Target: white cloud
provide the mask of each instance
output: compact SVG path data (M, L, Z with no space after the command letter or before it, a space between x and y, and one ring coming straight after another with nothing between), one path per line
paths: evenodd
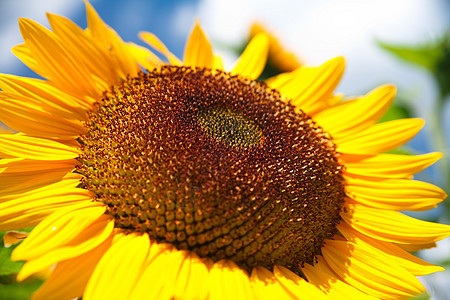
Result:
M395 1L385 0L373 1L345 0L333 1L329 0L309 1L305 0L297 1L280 0L276 1L262 0L232 0L222 1L204 0L199 7L200 17L211 36L223 42L236 43L244 39L251 23L256 20L262 21L272 30L279 35L284 44L299 55L307 63L318 64L336 56L342 55L346 57L348 65L345 76L339 88L348 93L359 93L384 80L392 81L400 85L429 82L421 72L411 72L411 68L399 63L377 47L375 43L376 38L392 42L411 43L427 40L440 34L446 29L448 17L439 5L440 1L418 0L399 0Z

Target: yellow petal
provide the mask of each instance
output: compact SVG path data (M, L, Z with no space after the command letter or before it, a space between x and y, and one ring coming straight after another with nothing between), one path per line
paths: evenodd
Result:
M339 158L345 161L346 172L355 175L367 177L388 178L409 178L413 175L423 170L437 161L444 155L440 153L436 152L422 155L407 155L385 154L379 154L373 157L361 157L358 159L354 159L356 157L348 158L344 155Z
M12 51L14 55L18 58L27 66L32 70L36 70L40 68L39 67L38 63L34 57L33 56L30 49L24 44L20 44L12 48ZM49 75L44 72L44 70L41 70L40 73L42 77L47 78L51 75Z
M81 99L70 96L59 89L53 86L47 81L31 78L21 77L12 75L0 74L0 88L5 92L18 94L30 98L44 106L46 110L57 113L61 118L87 121L87 114L86 110L92 109L92 103L87 102L86 99Z
M69 208L61 209L56 212L45 219L35 227L28 238L20 245L16 248L11 257L14 260L28 260L18 275L18 280L22 280L61 261L73 258L83 254L93 249L105 241L111 234L115 225L110 216L104 215L104 208L100 207L86 206L82 207L78 204L78 208Z
M409 119L401 119L377 124L367 129L355 134L347 136L345 139L334 139L337 146L337 151L346 154L362 154L366 155L375 154L393 149L405 143L415 136L424 125L424 120L411 118Z
M76 188L79 184L79 180L62 180L62 181L43 187L21 195L14 195L4 198L0 204L0 229L5 230L13 228L25 228L22 226L23 223L36 225L45 217L65 207L84 202L89 203L92 197L87 190Z
M179 251L183 252L184 258L180 267L176 281L174 289L174 298L176 299L197 300L206 299L208 294L208 270L207 266L195 253L188 251Z
M77 174L71 173L78 161L74 160L46 161L40 161L25 159L19 159L0 159L0 168L4 170L0 174L0 201L4 201L12 198L21 197L23 193L55 183L59 182L69 174L75 175Z
M213 65L213 67L211 68L215 69L224 70L224 66L222 58L219 56L214 56Z
M251 287L248 275L241 269L231 261L223 260L215 263L210 270L208 285L209 285L209 299L213 300L221 299L225 300L234 298L241 299L256 299Z
M310 283L313 284L323 291L329 298L334 299L365 300L374 300L379 299L369 295L360 291L354 287L341 280L330 268L323 258L322 256L318 256L314 266L308 264L304 264L301 269L303 273Z
M79 68L83 68L87 74L93 74L92 78L96 81L96 85L100 90L104 90L108 89L110 85L114 84L118 79L116 74L102 49L94 42L90 38L86 31L83 30L70 20L61 16L51 14L47 13L47 17L53 31L61 40L65 48L70 54L71 59L75 61Z
M165 56L172 65L181 65L183 64L174 54L170 52L167 48L154 34L147 32L139 32L139 37L150 46Z
M360 233L344 222L341 222L337 227L340 232L346 239L354 243L364 245L364 247L372 248L378 250L372 250L382 252L382 257L387 256L396 262L400 266L415 276L420 276L444 270L444 268L426 262L395 245L389 242L385 242L373 239ZM380 260L384 260L381 257Z
M4 154L19 158L22 158L38 160L64 160L78 157L78 150L55 141L27 136L3 134L0 137L0 155Z
M79 120L70 120L62 118L57 110L51 110L48 106L33 99L20 95L0 92L0 118L4 124L15 130L31 136L51 138L70 139L74 139L85 131L85 129Z
M19 21L19 25L25 44L30 49L31 55L37 60L38 68L33 70L38 74L44 76L63 89L71 94L81 97L88 95L94 98L101 97L102 92L95 87L94 82L89 73L84 69L79 67L74 60L59 38L52 32L35 22L27 19L21 18Z
M345 176L347 184L346 187L347 195L359 203L376 208L403 211L421 211L430 209L435 207L447 197L446 193L441 189L434 185L424 182L406 179L361 179L357 177L349 176Z
M136 44L129 42L128 45L129 52L134 56L136 61L145 69L147 70L151 70L154 68L163 64L159 57L152 52L150 51L146 48Z
M105 207L99 204L94 206L92 203L86 203L81 205L75 206L76 208L71 208L63 209L53 214L36 226L30 234L27 240L23 243L14 251L13 260L27 260L37 258L52 249L57 248L69 243L74 240L87 229L103 215L105 211Z
M109 30L111 30L109 26L105 24L93 7L87 0L83 0L86 6L86 13L87 17L88 29L87 29L92 37L93 37L98 41L99 45L102 45L104 49L108 49L111 43L110 38L110 34Z
M320 113L314 116L314 120L317 122L336 139L342 139L350 135L352 135L368 128L377 122L385 113L392 103L396 92L395 86L381 86L371 92L367 95L357 100L352 102L344 108L342 107L329 108L324 116Z
M343 280L349 284L364 292L379 298L388 299L403 297L410 297L425 292L424 288L417 278L398 265L393 260L388 257L379 255L379 251L373 247L367 247L367 246L346 241L334 240L327 240L325 247L322 248L323 257L336 274Z
M195 26L187 42L184 54L184 65L195 67L202 67L211 68L213 64L214 58L211 44L205 35L197 21Z
M269 300L274 299L299 299L288 290L285 289L276 278L273 273L263 267L259 266L254 268L251 274L250 281L251 284L257 299Z
M231 73L233 75L240 75L252 79L257 79L261 74L264 69L266 62L268 53L269 45L269 40L266 34L260 33L253 38L249 43L244 51L241 55Z
M102 256L104 255L111 245L112 241L112 235L97 247L86 253L64 261L59 262L51 273L50 277L42 285L33 295L32 300L49 300L72 299L78 298L82 296L88 281Z
M76 187L80 184L80 180L76 178L64 179L32 190L16 194L6 195L0 195L0 206L9 203L15 203L13 204L7 204L11 206L25 204L31 204L37 201L44 201L50 204L52 200L64 202L71 202L71 200L79 199L83 200L92 199L92 193L87 190L78 188ZM61 196L62 200L57 199ZM29 205L30 209L31 205Z
M94 299L128 299L142 273L149 250L150 244L149 238L147 234L140 235L134 233L130 234L117 236L117 240L103 256L96 267L87 285L83 298L87 300Z
M152 244L146 265L129 299L135 299L137 300L146 298L149 299L173 299L176 284L178 279L177 277L182 264L183 264L185 257L182 251L172 249L164 245Z
M306 299L304 300L313 299L330 299L326 295L319 290L316 286L306 281L288 269L281 266L274 266L274 274L276 278L283 287L299 299Z
M29 234L28 232L12 231L8 231L10 232L5 233L3 237L3 243L5 248L7 248L24 240Z
M266 81L269 86L279 91L285 97L290 100L291 104L309 114L313 115L318 111L324 108L328 101L341 78L345 67L345 60L340 56L329 61L318 67L300 67L295 71L288 73L283 73Z
M357 204L346 204L341 215L344 221L358 231L368 236L378 240L403 244L423 244L435 242L444 238L450 236L450 226L446 225L418 220L398 212L372 208Z
M140 70L136 59L129 50L129 45L123 42L117 33L103 22L103 21L89 2L85 0L88 27L86 31L87 31L100 48L104 50L107 57L115 74L117 79L123 79L128 75L135 76Z
M397 246L404 250L412 252L416 252L421 250L434 248L438 245L434 242L430 243L418 244L396 244L396 246Z

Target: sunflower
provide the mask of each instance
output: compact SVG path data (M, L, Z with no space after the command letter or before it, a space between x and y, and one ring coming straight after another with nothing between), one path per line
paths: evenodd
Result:
M269 45L267 59L265 68L263 72L260 76L260 78L264 76L264 73L270 75L270 74L275 75L279 73L289 72L299 68L303 63L298 59L294 53L287 51L285 47L281 44L279 40L276 36L266 29L264 25L258 22L254 22L251 26L250 31L250 38L251 38L261 33L265 33L267 36L269 41Z
M417 277L444 269L416 258L408 252L434 246L435 242L450 235L450 226L414 219L398 211L419 211L433 208L447 196L442 190L428 183L412 180L413 175L442 157L439 153L410 156L383 153L410 140L424 124L421 119L405 119L376 124L394 99L395 87L382 86L361 97L345 100L333 94L343 72L344 59L335 58L318 67L302 67L261 82L256 81L264 67L268 50L268 38L263 32L252 39L231 71L226 71L198 23L187 40L183 61L172 54L157 37L144 31L140 36L159 56L144 47L125 42L101 20L90 4L86 2L88 27L85 31L64 17L48 14L51 31L26 18L18 21L25 42L12 50L26 65L46 80L0 75L0 120L18 133L0 133L1 178L0 231L36 226L13 253L12 259L27 261L17 277L19 281L49 269L52 273L34 295L35 299L224 299L320 299L328 297L342 299L404 298L425 292Z

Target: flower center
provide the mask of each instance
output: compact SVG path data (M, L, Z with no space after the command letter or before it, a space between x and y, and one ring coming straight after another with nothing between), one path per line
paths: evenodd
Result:
M196 116L197 121L205 132L206 134L210 135L213 139L224 142L231 146L238 147L249 147L259 145L261 145L263 136L261 131L257 124L250 119L246 118L242 113L235 112L228 108L218 107L211 108L199 111Z
M79 138L82 153L76 170L84 175L81 186L95 193L96 199L106 205L107 211L115 220L115 226L125 231L146 233L156 242L169 243L180 249L186 249L213 260L230 259L247 271L259 264L270 269L276 264L287 267L296 272L302 263L311 263L320 252L324 240L334 235L345 193L341 169L332 139L303 112L295 112L292 106L281 101L281 95L263 84L216 70L197 68L166 66L127 80L112 88L90 113L90 121L86 123L87 133Z

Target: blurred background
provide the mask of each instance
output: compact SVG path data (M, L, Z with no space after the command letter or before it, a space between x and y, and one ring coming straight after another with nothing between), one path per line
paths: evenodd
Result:
M105 22L115 29L124 40L144 45L137 37L137 33L142 30L154 32L178 57L182 57L186 39L197 18L213 44L215 51L223 55L226 66L230 67L250 38L252 24L257 22L276 37L281 45L290 52L294 53L300 63L307 65L317 65L337 56L345 56L347 63L346 71L337 91L349 96L365 94L380 84L393 83L398 87L398 94L393 107L388 113L384 120L406 117L421 117L427 121L427 125L412 142L398 151L412 154L439 151L449 157L450 128L450 0L380 0L376 1L352 0L336 0L296 1L280 0L276 1L260 0L153 0L149 1L139 0L92 0L91 2ZM80 0L0 0L0 72L24 76L36 76L11 53L10 48L22 42L17 22L20 17L30 18L48 27L45 12L67 16L85 29L86 25L84 3ZM434 274L421 279L428 289L431 299L450 299L450 270ZM419 174L415 178L439 185L449 193L449 160L444 158L439 163ZM439 248L422 251L418 255L429 261L450 268L450 238L439 243ZM449 203L429 212L414 213L415 217L450 224Z

